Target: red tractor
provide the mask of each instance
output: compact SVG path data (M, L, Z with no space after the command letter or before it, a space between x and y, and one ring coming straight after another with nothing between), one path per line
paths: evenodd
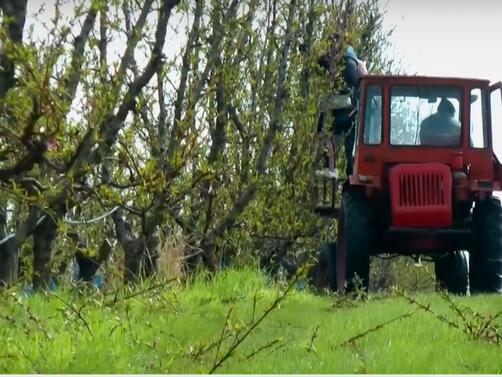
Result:
M359 108L355 131L355 142L347 178L341 186L341 203L330 202L338 218L338 230L336 247L329 247L332 270L330 274L331 288L338 291L353 291L358 283L362 289L368 289L370 257L377 254L425 255L435 260L436 278L440 286L454 293L466 294L469 286L471 293L502 293L502 209L499 199L492 195L502 187L502 166L497 154L496 135L502 135L502 107L501 82L491 86L488 81L475 79L445 78L409 76L366 76L361 80Z

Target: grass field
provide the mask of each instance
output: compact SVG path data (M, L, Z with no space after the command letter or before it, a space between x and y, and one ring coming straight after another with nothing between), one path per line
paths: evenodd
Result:
M260 274L252 271L227 271L211 281L200 279L186 287L175 284L154 289L145 285L133 292L80 294L62 291L53 294L28 296L11 292L1 296L0 313L0 373L207 373L219 364L214 371L218 373L502 373L502 347L498 342L498 327L502 328L502 318L489 319L487 315L502 311L502 298L494 296L454 297L456 312L447 300L437 295L425 294L413 295L413 299L430 306L433 314L409 302L411 298L372 296L366 301L343 301L332 296L316 296L303 291L293 291L273 308L260 324L256 322L278 297L282 297L283 289L271 284ZM257 325L244 337L253 324ZM481 335L476 340L476 328Z

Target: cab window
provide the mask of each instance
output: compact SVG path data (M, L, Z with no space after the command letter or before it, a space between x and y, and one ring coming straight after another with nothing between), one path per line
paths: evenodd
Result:
M380 144L382 140L382 90L381 86L375 85L368 85L367 90L364 123L364 129L363 140L365 144L373 145Z
M474 148L487 148L487 132L485 110L485 103L484 92L480 88L476 88L471 90L470 95L470 146Z
M392 145L409 146L426 146L449 147L461 146L461 125L460 121L461 107L461 88L444 86L423 86L403 85L392 87L390 109L391 122L390 139Z

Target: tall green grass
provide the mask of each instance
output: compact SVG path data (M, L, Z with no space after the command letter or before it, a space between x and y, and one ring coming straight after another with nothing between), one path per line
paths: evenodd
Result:
M212 279L202 276L184 285L173 283L155 289L146 283L131 292L78 292L71 290L28 296L18 293L5 293L0 299L0 373L207 373L235 342L235 336L240 334L267 309L285 289L271 283L260 273L250 270L237 271L229 270ZM502 373L502 346L482 340L471 340L465 333L446 324L423 310L379 328L380 324L416 309L403 298L375 296L366 301L343 301L331 296L316 296L304 291L292 291L235 350L216 371L220 373ZM457 303L468 306L481 313L496 313L502 310L502 298L494 296L454 298ZM413 296L453 321L461 321L450 309L448 303L437 295L423 294ZM345 341L370 329L375 329L361 338L342 346Z

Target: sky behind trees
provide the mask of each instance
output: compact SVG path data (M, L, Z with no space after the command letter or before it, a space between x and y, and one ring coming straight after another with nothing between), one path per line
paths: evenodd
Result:
M407 73L414 74L486 78L492 81L502 80L502 51L500 38L502 26L500 22L502 18L502 1L492 0L379 0L382 7L387 9L384 25L386 29L396 28L391 38L393 46L387 54L403 59L403 67ZM33 21L32 16L43 4L48 13L52 15L54 2L37 0L29 0L28 5L28 23ZM177 40L175 33L167 36L166 45L179 47L182 42ZM72 14L72 4L67 4L62 10L68 16ZM43 32L38 27L36 31Z
M384 19L386 29L396 27L391 39L393 47L388 53L393 56L398 56L402 58L407 73L414 74L484 78L493 81L502 81L502 50L500 37L502 29L502 1L492 0L380 0L381 5L387 8L387 13Z

